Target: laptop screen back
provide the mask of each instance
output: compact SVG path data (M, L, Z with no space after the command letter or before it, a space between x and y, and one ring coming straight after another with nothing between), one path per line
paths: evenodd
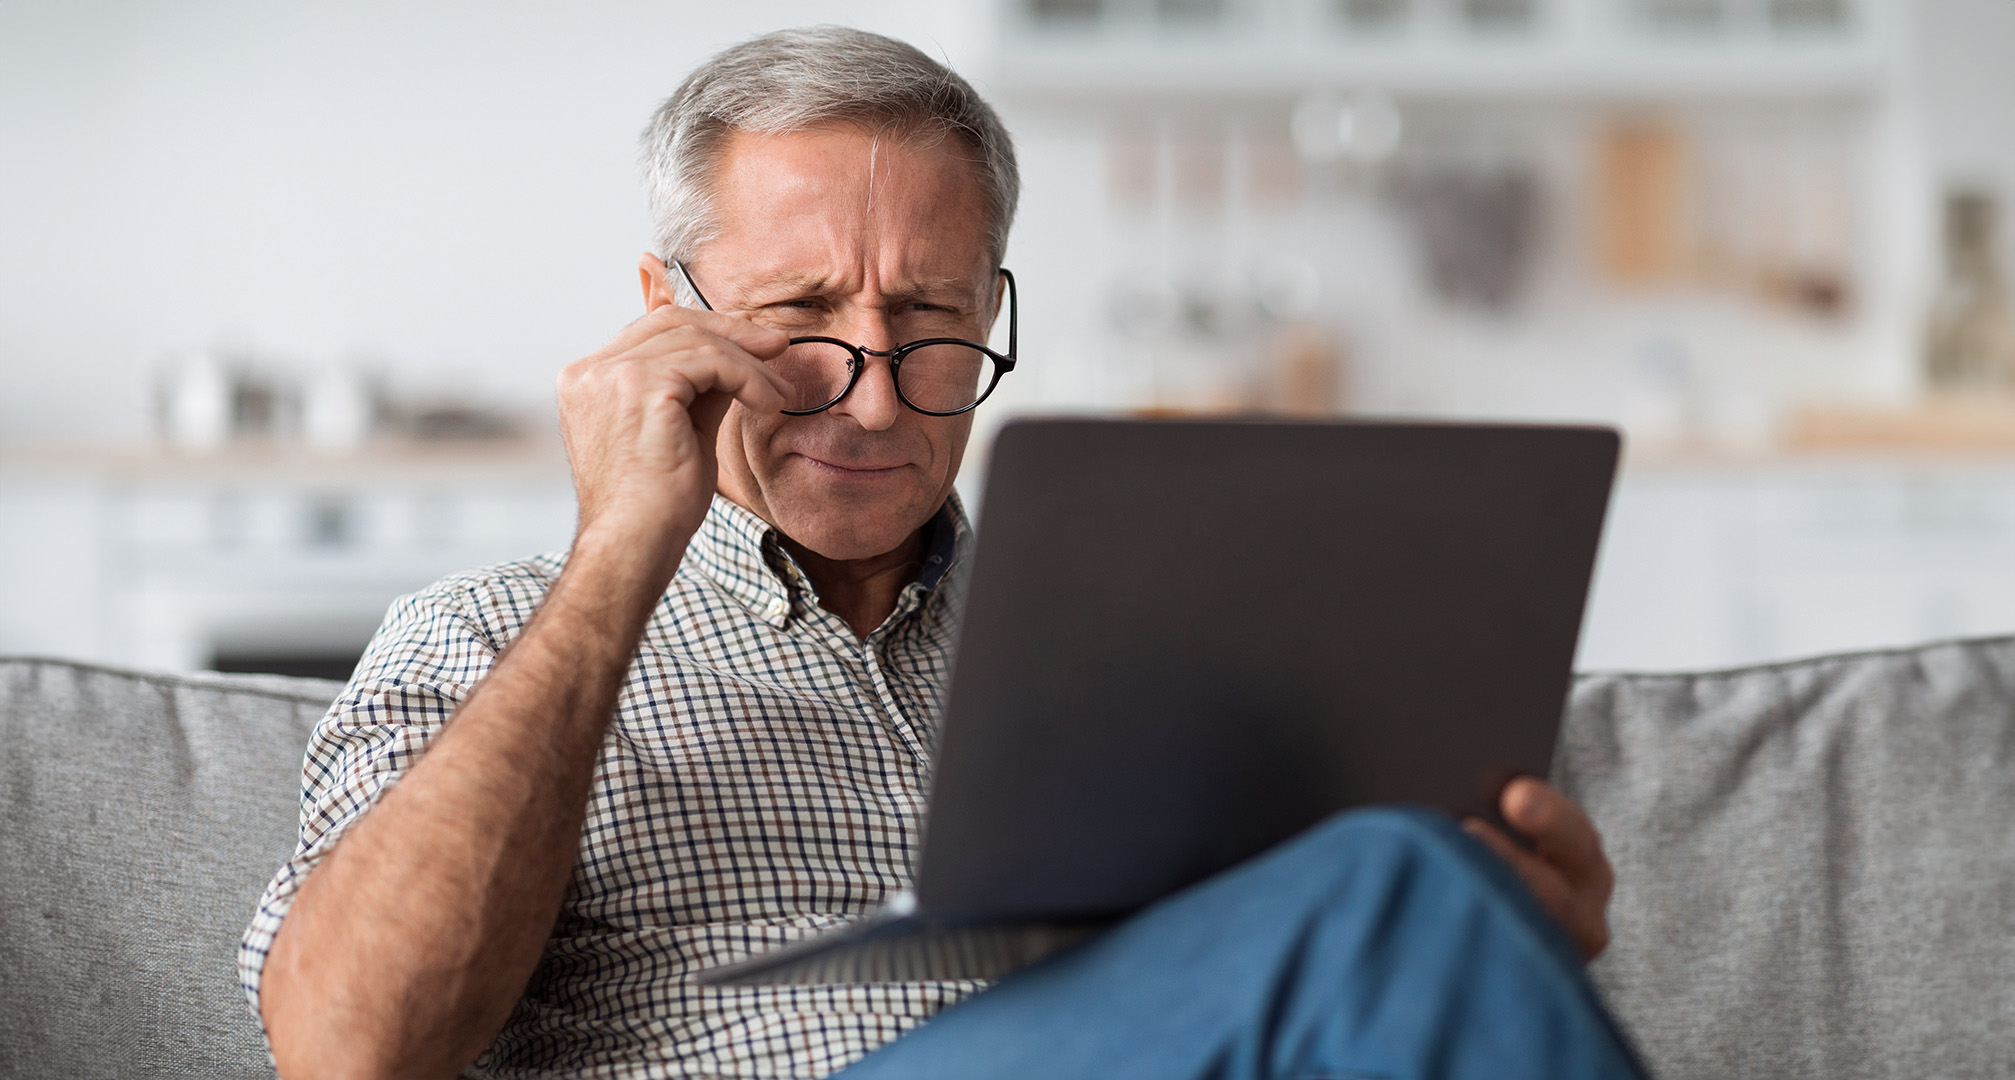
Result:
M916 889L923 912L945 919L1094 918L1126 913L1249 857L1338 810L1367 804L1408 803L1494 816L1495 792L1514 773L1547 773L1619 446L1609 429L1451 424L1055 420L1009 424L993 449L969 605L953 676Z

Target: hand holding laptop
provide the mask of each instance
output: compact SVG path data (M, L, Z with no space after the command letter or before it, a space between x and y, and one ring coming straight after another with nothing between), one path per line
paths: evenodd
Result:
M1506 822L1532 842L1531 851L1514 842L1502 830L1476 817L1464 819L1464 828L1489 846L1516 870L1541 904L1563 925L1585 959L1592 960L1609 944L1607 906L1614 888L1614 873L1593 823L1579 806L1552 786L1533 777L1520 777L1508 784L1500 798L1500 812Z

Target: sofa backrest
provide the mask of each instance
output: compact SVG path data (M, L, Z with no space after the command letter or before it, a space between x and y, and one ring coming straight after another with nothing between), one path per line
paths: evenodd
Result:
M142 675L54 661L0 660L0 1075L88 1080L143 1077L270 1078L273 1071L235 975L235 947L268 878L294 847L302 754L310 729L341 688L337 683L259 677Z
M1574 690L1555 767L1555 780L1591 810L1619 872L1611 916L1615 942L1591 972L1660 1077L1975 1077L2015 1075L2015 637L1819 659L1711 674L1583 676Z
M1577 681L1565 722L1554 778L1596 817L1618 871L1613 944L1592 973L1664 1080L1749 1077L2015 1076L2015 766L2015 639L1996 639L1693 675L1589 675ZM264 882L294 846L302 747L338 684L305 680L132 674L60 662L0 660L0 1076L269 1078L272 1071L232 970L236 944Z

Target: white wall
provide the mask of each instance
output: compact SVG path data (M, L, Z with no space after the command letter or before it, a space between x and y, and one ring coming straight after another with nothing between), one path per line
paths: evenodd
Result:
M56 438L135 440L146 435L148 368L163 350L240 346L303 364L349 356L390 361L408 383L457 381L492 396L543 403L557 367L599 345L640 310L634 268L645 220L634 168L634 140L652 109L700 59L736 40L782 26L837 21L896 35L962 64L985 20L973 5L887 0L529 5L462 2L297 4L218 0L159 3L10 0L0 4L0 408L0 440Z
M919 0L784 1L753 5L624 1L570 6L439 3L263 4L245 0L167 3L6 0L0 17L0 442L55 437L133 441L145 436L149 372L164 351L235 345L303 365L346 355L392 365L407 384L449 383L542 407L556 367L597 345L636 312L633 260L642 243L642 205L633 169L634 136L653 107L699 59L729 42L778 26L833 20L900 35L950 59L984 84L994 25L983 0L935 4ZM2015 196L2015 126L2004 104L2015 99L2015 4L2005 0L1919 0L1917 113L1931 186L1977 179ZM1029 154L1028 194L1016 258L1051 273L1027 275L1031 325L1074 304L1051 290L1104 286L1071 278L1097 207L1083 136L1006 103ZM1064 364L1086 329L1063 317L1051 344ZM1082 387L1010 387L1015 397L1076 396Z

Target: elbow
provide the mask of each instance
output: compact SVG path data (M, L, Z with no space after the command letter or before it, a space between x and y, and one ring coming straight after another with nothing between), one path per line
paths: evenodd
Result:
M406 1055L385 1041L353 1037L350 1033L334 1029L312 1034L268 1026L269 1041L280 1080L450 1080L461 1071L453 1065L422 1059L422 1055Z
M325 988L306 985L299 978L278 980L261 991L261 1016L280 1080L453 1080L482 1048L465 1051L459 1040L424 1039L376 1000L377 1008L356 1008Z
M269 990L262 994L262 1017L276 1069L281 1080L379 1080L399 1075L394 1059L372 1039L362 1036L349 1025L336 1022L329 1012L315 1008L312 1001L299 1001L296 995L275 995Z
M269 970L261 983L260 1015L280 1080L387 1080L394 1077L453 1076L456 1071L418 1072L415 1060L403 1059L390 1033L377 1030L322 987L293 970Z

